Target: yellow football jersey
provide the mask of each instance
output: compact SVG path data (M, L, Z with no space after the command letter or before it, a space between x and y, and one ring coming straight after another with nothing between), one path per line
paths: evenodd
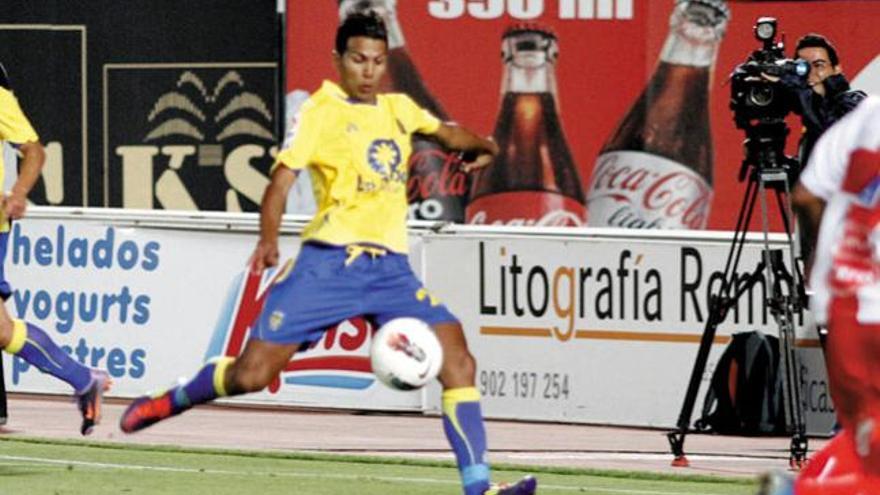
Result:
M441 125L440 121L405 95L399 94L378 95L376 104L351 102L342 88L326 80L320 89L303 104L283 150L278 155L275 166L283 165L294 170L309 169L318 211L303 232L303 238L339 245L359 243L378 245L402 254L408 251L406 224L408 206L406 189L408 161L411 153L411 135L416 132L434 134Z
M13 93L4 88L0 87L0 148L2 148L2 142L6 141L12 144L21 144L29 142L38 142L39 138L28 120L22 111L16 97ZM0 184L3 184L5 165L3 162L2 149L0 149ZM8 231L9 226L4 217L0 226L0 232Z

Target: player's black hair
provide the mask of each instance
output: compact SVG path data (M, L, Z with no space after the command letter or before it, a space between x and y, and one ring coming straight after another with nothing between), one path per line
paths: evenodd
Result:
M814 33L810 33L799 39L796 46L796 52L804 48L824 48L828 54L830 62L832 66L839 66L839 60L837 52L833 44L825 37L819 34Z
M335 46L336 52L341 56L347 49L348 40L353 37L365 37L388 42L387 30L384 22L380 16L373 11L351 13L339 26L336 33Z

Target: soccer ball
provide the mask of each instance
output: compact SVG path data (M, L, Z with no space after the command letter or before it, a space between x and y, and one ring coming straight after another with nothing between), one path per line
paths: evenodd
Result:
M373 372L382 383L393 389L405 391L419 389L438 376L443 359L443 352L439 341L430 326L423 321L415 318L396 318L385 323L373 337L370 354Z

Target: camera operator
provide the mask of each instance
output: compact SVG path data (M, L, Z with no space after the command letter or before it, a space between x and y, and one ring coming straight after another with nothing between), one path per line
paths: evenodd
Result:
M816 34L807 34L798 41L796 48L796 57L805 60L809 65L810 70L807 78L784 77L781 82L794 91L797 102L793 106L795 112L801 115L804 129L799 148L799 160L802 166L806 166L815 144L825 131L864 100L867 96L863 91L852 90L843 73L836 49L824 36ZM809 272L813 248L816 244L818 222L824 210L825 202L814 195L799 182L792 193L793 206L797 214L801 231L801 245L803 256Z
M809 65L810 69L806 82L802 79L784 78L782 82L794 90L797 100L794 110L802 117L804 131L800 142L799 161L805 167L813 148L819 138L828 128L858 105L867 96L864 92L851 89L849 83L843 74L836 49L828 39L818 34L807 34L798 41L796 48L796 58L805 60Z

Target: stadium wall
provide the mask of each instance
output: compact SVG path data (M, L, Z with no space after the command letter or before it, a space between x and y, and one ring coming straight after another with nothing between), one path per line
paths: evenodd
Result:
M411 224L412 264L431 290L461 318L479 364L478 382L487 416L495 418L667 427L676 421L707 315L709 286L717 285L729 248L729 232L644 232L592 229L491 227ZM34 207L28 220L13 225L5 264L16 291L7 305L14 314L43 326L81 362L108 369L115 381L112 397L130 397L161 388L195 372L203 361L218 354L237 355L274 272L255 277L245 267L253 246L258 222L256 214L195 213ZM391 391L373 379L368 363L370 324L357 318L329 330L323 340L296 357L269 390L227 402L257 404L438 413L439 386L408 393ZM810 432L826 433L834 420L824 365L808 312L797 316L803 394ZM732 333L758 329L774 334L778 331L761 300L762 283L741 299L720 327L703 381L704 392L715 363ZM69 393L64 384L39 373L19 359L4 360L10 391L56 394ZM283 224L282 253L293 257L299 248L304 217L287 216ZM754 270L764 241L759 235L748 237L740 266L743 273ZM784 248L784 238L773 234L767 241L772 248Z

